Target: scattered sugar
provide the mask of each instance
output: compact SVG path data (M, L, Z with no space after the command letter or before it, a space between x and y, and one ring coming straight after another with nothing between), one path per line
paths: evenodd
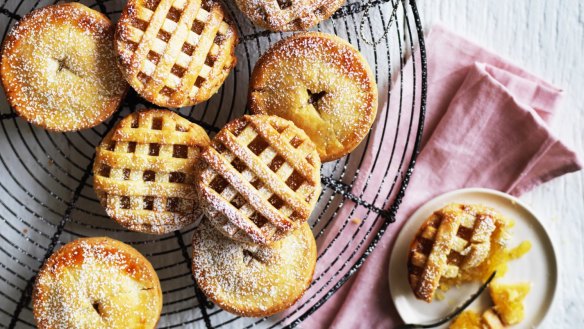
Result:
M254 112L273 114L293 121L296 125L305 130L317 146L321 155L347 153L355 147L367 133L375 117L377 104L377 91L376 84L368 66L363 57L350 45L336 36L319 33L304 33L282 40L261 57L252 75L250 106ZM312 95L320 95L316 100Z
M146 110L133 113L121 120L99 145L94 166L94 186L98 197L106 209L106 213L125 227L138 231L159 234L167 233L181 228L195 221L200 216L201 211L198 205L194 181L195 164L200 154L200 150L209 144L209 138L203 129L169 110ZM186 150L183 158L175 158L174 149L176 145L186 146ZM168 172L161 163L174 163L172 172ZM136 163L132 165L125 163L124 157L130 155ZM158 148L158 155L153 155L149 152L154 143ZM141 195L127 193L128 187L145 194ZM180 181L170 181L173 174L183 177ZM160 123L160 130L152 128L157 119ZM151 173L151 181L145 181L146 171ZM124 205L121 198L129 198L129 205ZM158 139L153 139L151 134L159 131ZM111 167L107 164L113 159L117 166ZM109 167L108 171L102 173L102 167ZM134 142L134 147L130 149L129 144ZM146 207L150 201L152 207ZM113 150L108 150L113 143ZM137 126L133 127L134 122Z
M35 285L34 307L36 322L50 328L85 327L99 323L104 327L115 328L123 328L132 323L149 323L153 326L157 322L161 309L160 286L156 274L138 252L132 253L120 247L120 242L105 238L90 238L78 240L66 245L50 257L37 278Z
M238 38L236 28L228 14L220 3L214 0L207 0L202 3L191 0L176 2L171 7L180 12L177 18L179 22L184 18L185 9L189 7L192 20L185 23L191 25L185 35L185 29L179 29L179 25L168 16L169 6L145 6L142 2L133 0L129 2L122 14L116 28L116 36L115 41L121 69L129 82L141 96L158 105L168 107L178 107L192 105L206 100L217 91L237 61L234 51ZM207 54L200 54L205 48L197 47L207 38L212 39L218 49ZM212 20L210 14L202 14L212 7L222 11L223 20ZM150 23L160 30L156 33L170 36L164 40L156 36L146 36L146 32L151 29ZM200 55L206 56L206 61L193 69L188 69L193 59L201 57ZM143 21L144 15L140 12L150 12L149 20L161 16L161 20L153 21ZM191 26L204 25L208 28L206 33L196 31ZM178 75L172 70L176 65L187 73ZM205 76L197 75L207 69L212 72ZM180 55L175 50L176 45L182 48ZM174 42L170 47L170 40L183 43L179 45ZM179 89L189 89L184 93L178 93ZM200 21L201 16L206 17L207 21ZM156 54L154 59L150 58L151 53ZM213 64L206 64L210 58ZM185 55L190 59L184 60ZM149 84L150 80L156 84ZM199 79L204 80L198 84ZM159 15L165 14L166 18Z
M315 263L315 256L310 250L315 243L307 223L282 240L270 246L263 246L251 245L236 242L225 237L215 230L208 221L204 221L194 234L193 241L193 273L199 285L209 298L219 305L229 310L250 315L257 314L258 310L274 312L290 306L300 296L310 283Z
M79 4L62 4L47 7L34 11L23 18L9 33L3 53L3 82L11 105L27 120L52 130L68 131L91 127L106 119L118 106L127 89L127 85L116 66L113 45L113 25L106 17Z
M301 1L293 0L272 0L268 1L262 0L237 0L236 2L240 9L254 22L258 25L277 31L282 31L305 30L310 28L332 15L344 2L344 0L327 1L321 0L305 0Z
M220 150L224 148L220 141L226 133L230 132L237 136L238 144L237 149L247 148L261 130L266 130L270 127L283 132L278 135L280 142L289 142L295 138L304 141L298 149L294 149L292 154L278 154L273 146L275 141L265 141L268 146L257 156L264 166L268 166L277 155L285 159L281 167L272 175L264 176L259 174L258 168L247 168L241 173L232 167L224 172L218 172L212 168L216 168L225 160L230 163L239 156L230 151L226 150L217 155L211 150L205 151L203 155L202 168L198 175L200 185L203 190L201 201L207 204L201 206L215 226L225 234L242 241L263 244L279 239L284 232L284 234L307 220L308 216L293 215L292 207L287 206L296 201L287 199L282 195L277 195L271 190L270 186L284 185L293 172L293 168L299 163L304 162L312 167L309 174L316 178L320 169L320 161L309 165L306 159L307 155L317 158L314 146L306 135L289 121L276 117L257 115L248 116L232 121L219 132L212 143L213 149ZM243 179L252 182L257 179L261 181L262 186L252 193L240 208L233 207L231 203L243 190L243 186L231 183L220 193L220 197L213 197L210 184L217 177L222 177L229 181L233 181L243 175ZM245 213L245 209L250 209L253 213L264 214L269 212L268 207L272 207L281 216L290 219L291 223L290 227L285 229L279 228L273 223L276 219L267 218L267 222L257 230L250 232L245 229L251 225L258 226L251 221L252 214ZM309 205L313 205L316 201L320 192L320 180L316 179L313 185L309 180L313 178L304 177L301 186L295 190L297 198L306 201L298 207L308 207L305 212L310 213ZM267 201L274 195L282 199L284 205L276 209ZM235 232L230 232L230 227L236 227ZM231 196L226 193L227 189L233 192ZM286 165L290 170L285 170Z

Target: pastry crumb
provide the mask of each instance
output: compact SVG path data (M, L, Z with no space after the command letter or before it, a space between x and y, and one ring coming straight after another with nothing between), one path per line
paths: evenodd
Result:
M363 220L359 218L355 218L351 219L351 222L356 225L357 225L361 224Z

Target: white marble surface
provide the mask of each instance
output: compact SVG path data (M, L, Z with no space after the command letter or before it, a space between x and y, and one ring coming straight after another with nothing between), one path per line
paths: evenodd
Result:
M477 0L419 0L418 5L424 26L428 27L439 21L461 34L479 43L565 90L565 96L560 110L552 121L550 129L569 146L584 157L584 64L581 59L584 52L584 2L577 0L549 1L537 0L489 1ZM538 187L520 198L531 205L549 230L559 258L560 285L553 308L544 323L543 328L583 328L584 322L584 171L561 177Z

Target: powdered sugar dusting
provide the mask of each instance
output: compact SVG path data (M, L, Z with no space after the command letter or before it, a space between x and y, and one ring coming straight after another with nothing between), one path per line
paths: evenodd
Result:
M127 85L116 66L113 45L113 24L103 15L80 4L73 3L49 6L32 12L19 21L6 38L2 59L2 80L9 102L22 117L31 122L51 130L62 131L69 131L92 127L100 123L112 114L118 107L127 89Z
M316 260L316 251L315 242L309 226L305 224L288 236L280 241L269 246L260 246L241 243L228 239L216 231L208 221L204 221L195 232L193 238L193 273L200 287L210 299L228 311L245 316L267 316L280 311L292 305L302 294L311 282Z
M303 131L299 129L291 122L275 116L253 115L234 120L224 127L215 137L210 148L203 151L199 170L196 176L202 206L211 222L224 234L231 238L244 242L267 244L279 239L308 219L313 209L321 189L319 176L320 164L314 145Z
M100 201L105 208L108 215L127 228L145 233L162 234L174 231L196 221L200 215L200 209L197 201L194 182L194 170L200 154L200 150L210 143L209 138L202 128L171 111L154 109L133 113L121 120L103 140L96 149L96 158L94 164L94 188Z
M344 0L236 0L238 7L256 24L262 27L275 31L307 30L319 23L319 22L328 18L346 1Z
M47 260L36 279L33 300L35 318L39 328L154 328L160 315L162 304L161 290L157 275L147 260L132 248L120 242L107 238L88 238L77 240L64 246Z
M306 132L317 146L318 151L323 161L329 161L342 157L354 149L367 134L375 118L377 109L377 87L369 67L365 60L356 49L343 40L333 35L312 32L295 35L279 42L261 57L253 72L250 87L250 107L253 113L276 115L292 121Z
M454 204L449 204L433 213L419 229L411 244L408 257L408 271L409 283L417 298L431 302L434 294L440 284L447 281L454 282L478 281L483 279L481 275L476 275L477 269L483 264L488 263L489 258L494 257L501 250L508 236L507 231L508 220L491 208L474 204Z
M130 0L122 13L116 29L115 42L120 67L126 79L141 96L159 106L172 107L190 106L206 100L215 94L237 62L234 52L238 39L236 26L232 22L227 12L220 3L214 0L198 1L193 0L177 1L166 0L154 1Z

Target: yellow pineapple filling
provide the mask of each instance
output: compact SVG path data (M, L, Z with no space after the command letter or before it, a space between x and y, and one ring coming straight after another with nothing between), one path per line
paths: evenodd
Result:
M465 268L461 268L456 277L452 278L442 277L440 281L439 290L445 292L453 286L457 286L466 282L485 282L493 272L497 270L496 278L500 278L504 276L508 269L508 262L519 258L526 254L531 248L531 243L528 241L524 241L514 248L510 249L505 247L509 236L508 230L513 226L513 222L507 222L500 220L496 222L496 227L490 239L490 249L489 254L484 261L475 267Z
M481 329L485 328L494 329L505 328L505 325L512 325L521 322L524 317L524 309L523 302L530 289L530 283L507 284L492 282L489 287L491 298L494 304L493 308L486 311L481 315L472 311L466 311L460 314L448 328L453 329ZM502 278L508 271L508 262L520 258L532 249L529 241L522 242L514 248L506 248L506 242L509 236L508 230L513 226L513 222L498 221L491 237L489 254L482 263L474 267L466 268L461 268L455 278L441 277L439 288L436 292L436 296L442 296L450 287L459 285L466 282L478 281L485 282L493 272L497 271L496 278Z
M529 292L531 287L530 283L507 284L501 283L491 283L489 288L491 297L495 306L494 308L504 324L509 325L517 324L523 320L524 316L524 308L523 301Z
M449 327L449 329L469 329L482 328L482 323L481 318L478 314L474 312L469 310L470 311L465 311L460 314L453 322Z
M449 329L502 329L506 328L497 313L491 308L487 310L481 315L473 311L464 311L450 324Z
M465 241L470 241L469 247L448 256L448 262L459 266L450 266L443 272L439 282L439 287L435 292L434 297L439 300L444 299L444 293L451 288L467 282L485 282L495 270L497 278L501 278L508 272L508 262L520 258L531 250L531 245L530 241L524 241L513 248L507 248L507 242L510 236L509 231L514 226L513 222L497 214L493 214L493 221L490 225L491 237L482 240L472 237ZM490 295L494 305L481 314L473 311L464 311L450 324L449 329L502 329L509 325L513 325L522 321L524 317L524 309L523 302L530 289L530 283L507 284L494 282L489 285ZM472 259L469 263L468 258Z
M494 306L484 312L480 317L478 313L471 311L464 311L450 324L449 329L502 329L509 325L514 325L520 323L524 317L524 307L523 302L530 290L531 286L529 283L506 284L492 282L489 287L490 293Z

